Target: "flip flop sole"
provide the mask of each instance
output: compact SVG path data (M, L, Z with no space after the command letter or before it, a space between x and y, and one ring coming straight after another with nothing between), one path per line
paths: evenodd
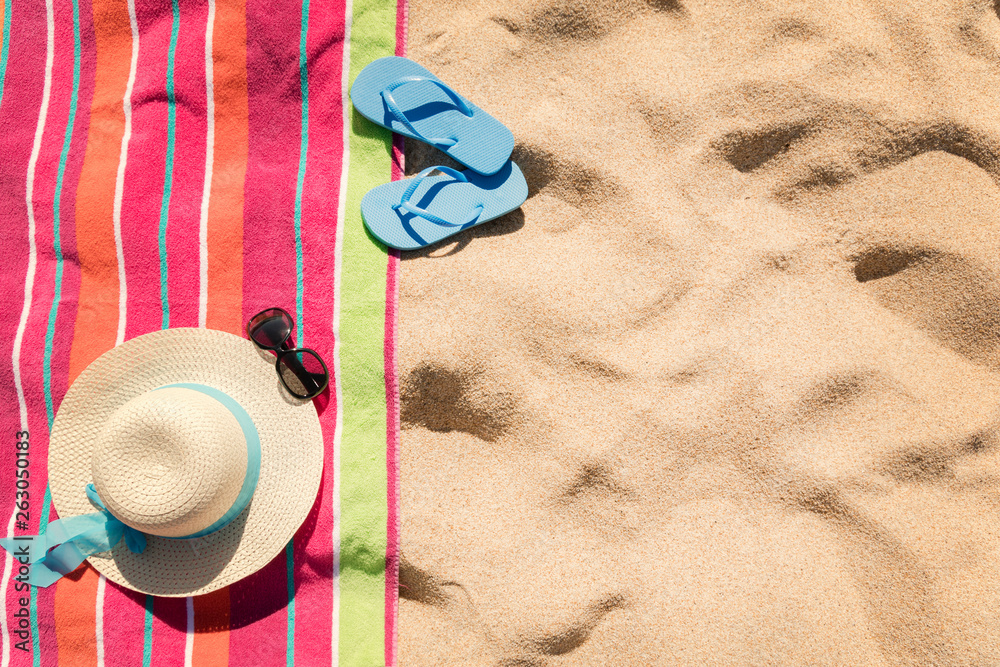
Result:
M401 203L408 187L412 184L413 179L395 181L372 189L362 198L361 207L363 219L371 234L387 246L403 250L411 250L427 246L469 228L499 217L516 209L526 200L528 191L524 176L515 163L509 161L494 175L482 175L469 170L461 172L469 181L462 182L447 174L425 177L409 198L410 203L436 217L462 226L449 227L438 224L397 206ZM474 216L478 207L483 207L477 218L465 224L460 224Z
M356 109L368 119L401 135L423 141L432 138L445 138L456 141L450 146L432 144L466 167L482 174L495 174L505 165L514 147L514 137L510 130L498 120L453 91L467 106L472 115L468 117L440 86L425 80L409 81L413 77L428 79L446 85L425 68L406 58L391 56L373 61L360 72L351 86L350 96ZM390 90L390 95L411 125L422 137L415 134L393 115L382 93L396 84L401 84Z

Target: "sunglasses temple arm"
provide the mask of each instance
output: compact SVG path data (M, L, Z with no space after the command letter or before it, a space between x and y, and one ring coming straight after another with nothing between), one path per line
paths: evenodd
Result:
M295 354L288 354L281 359L302 383L307 393L312 394L320 385L313 379L313 374L306 370L299 361Z

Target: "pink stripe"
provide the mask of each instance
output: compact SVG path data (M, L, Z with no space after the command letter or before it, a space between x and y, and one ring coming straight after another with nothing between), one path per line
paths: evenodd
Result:
M385 585L385 662L387 666L396 665L397 652L398 585L399 563L399 491L398 486L399 464L399 389L395 355L398 295L397 279L400 256L399 250L389 249L387 267L384 348L384 373L386 386L387 424L387 450L386 454L387 476L387 540ZM407 17L408 6L406 0L397 0L396 33L396 56L406 56ZM404 176L404 143L401 136L395 134L393 140L392 181L399 180Z
M300 30L300 13L283 7L280 11L269 0L248 0L246 4L247 20L247 80L249 100L249 141L244 204L244 320L267 307L280 306L293 313L295 309L295 259L294 206L300 137L301 95L298 83L298 37Z
M43 91L46 44L45 3L15 4L13 10L4 96L0 108L0 156L0 179L5 185L0 191L0 210L4 210L4 271L0 272L0 300L5 316L0 319L0 396L5 407L0 423L11 439L21 428L17 395L13 374L12 353L22 308L30 252L26 200L26 179ZM44 490L44 455L47 432L39 369L38 339L44 342L44 323L39 336L39 310L47 317L48 304L42 305L46 298L51 301L52 267L40 258L35 277L33 301L22 344L20 368L28 410L28 427L31 445L30 492L31 529L37 526ZM12 445L0 451L0 470L5 471L5 479L0 484L0 532L6 533L7 523L15 498L14 478L16 451ZM10 630L18 630L12 615L20 606L18 599L29 596L23 584L15 581L17 562L6 592L6 615ZM51 239L51 184L48 188L35 186L36 202L49 191L49 203L35 206L37 230ZM30 665L31 652L22 652L11 646L12 665ZM36 173L36 181L45 181L47 170L43 162ZM43 150L51 152L50 130L44 138ZM23 640L12 633L12 642ZM29 531L15 530L19 535Z
M249 99L249 140L244 203L244 241L243 308L244 320L266 307L280 306L293 313L295 309L295 257L294 206L300 136L301 96L298 84L298 37L300 30L300 15L297 3L289 7L277 7L266 0L248 0L246 5L247 25L247 80ZM230 649L229 660L234 667L285 666L287 627L287 587L286 558L282 553L259 572L236 583L231 587Z
M396 25L396 46L395 55L399 57L405 57L406 53L406 45L408 25L408 4L407 0L397 0Z
M136 9L140 32L140 53L133 97L133 130L127 160L122 211L122 232L128 292L127 339L161 328L163 321L159 237L161 210L166 177L168 109L166 73L173 16L170 4L152 0L137 0ZM208 5L203 1L196 4L183 4L175 53L174 83L176 106L174 158L166 237L168 275L169 327L196 326L198 321L199 277L199 220L204 171L206 120L204 34Z
M341 100L343 41L345 30L342 0L311 0L307 47L309 67L309 142L302 198L303 296L303 330L306 345L318 351L327 362L332 364L335 341L333 331L337 219L339 187L343 165L343 106ZM319 497L308 522L298 533L295 543L295 570L296 588L295 611L295 659L297 664L328 664L332 662L333 564L331 550L333 527L333 458L337 405L330 398L336 395L333 386L315 402L322 425L325 440L324 475Z
M176 667L184 664L187 615L186 598L173 598L159 597L154 599L152 636L153 638L151 667ZM143 601L131 607L136 614L140 611L144 612L144 595ZM114 618L106 613L105 618L110 621Z
M158 232L161 200L164 184L167 135L166 67L171 29L171 5L158 0L136 0L136 13L140 36L140 48L132 97L132 133L127 156L121 214L121 230L127 292L126 340L159 329L161 325L160 272L158 242Z
M201 202L204 182L207 123L205 63L205 30L208 12L207 0L186 0L180 3L181 10L179 35L175 55L175 73L176 125L172 193L169 208L167 235L170 319L170 327L198 326L200 277L199 231Z
M108 581L105 587L103 625L105 666L110 667L132 667L142 664L144 633L146 596ZM154 656L162 647L162 636L158 634L154 637ZM159 608L154 606L154 613L159 613ZM183 664L183 656L180 661L174 664ZM154 634L157 629L154 623Z
M230 589L231 593L229 664L233 667L285 667L287 620L286 563L284 555L280 555L256 573L233 584Z

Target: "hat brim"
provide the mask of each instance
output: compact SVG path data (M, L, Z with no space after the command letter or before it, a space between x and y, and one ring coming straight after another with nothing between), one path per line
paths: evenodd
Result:
M83 371L67 392L54 422L49 447L49 481L53 505L62 518L95 512L84 491L92 481L91 458L104 424L117 409L134 397L161 386L181 382L197 382L221 390L241 404L253 420L261 440L261 476L249 507L229 525L203 538L179 540L148 536L145 552L135 555L121 542L109 552L90 557L89 562L109 580L145 594L176 597L198 595L217 590L256 572L281 553L308 515L316 499L322 475L324 455L323 433L312 401L299 401L282 388L273 364L250 341L225 332L196 328L175 328L139 336L106 352Z

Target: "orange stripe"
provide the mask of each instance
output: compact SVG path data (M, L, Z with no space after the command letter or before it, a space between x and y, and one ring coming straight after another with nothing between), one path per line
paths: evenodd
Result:
M208 306L206 321L208 327L242 335L243 265L243 231L244 185L248 153L249 129L247 90L245 3L241 0L217 0L213 46L216 131L208 225Z
M228 586L220 590L194 598L195 622L195 632L193 646L192 665L196 667L228 667L229 646L230 597Z
M58 665L94 665L97 661L95 633L96 629L96 595L99 576L91 566L85 565L58 581L54 599L55 617L55 631L58 650Z
M69 363L69 383L73 382L83 369L115 343L118 320L118 272L113 223L114 192L124 121L122 101L126 89L131 57L131 28L125 0L95 0L93 7L96 51L95 82L86 149L76 200L76 241L81 271L78 308ZM96 598L98 575L91 566L86 566L57 582L54 600L55 631L59 654L59 664L73 665L96 664Z
M122 102L128 81L132 38L126 0L95 0L93 8L96 49L96 75L86 150L76 201L76 241L81 271L79 302L69 366L69 379L71 383L86 366L115 343L118 320L118 271L113 222L114 191L125 119Z

